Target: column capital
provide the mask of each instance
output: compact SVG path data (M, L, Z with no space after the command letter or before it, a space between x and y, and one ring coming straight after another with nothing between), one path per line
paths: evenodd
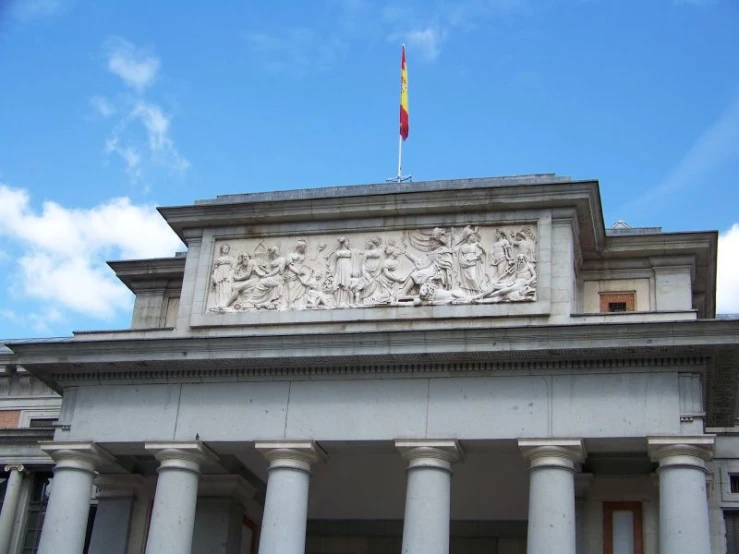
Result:
M153 442L145 443L144 448L153 454L156 459L160 462L160 466L157 471L174 469L185 470L199 473L201 465L206 462L218 462L218 456L213 451L200 441L189 441L185 442Z
M464 452L459 442L455 439L428 440L424 439L399 439L394 442L395 447L400 453L404 459L408 461L408 470L420 467L433 467L444 470L451 471L451 464L456 462L463 461L464 457Z
M310 473L310 468L313 464L327 461L327 455L323 449L314 441L256 441L254 447L270 461L269 469L282 468L296 469Z
M12 463L4 466L4 471L7 472L16 471L20 473L24 473L25 471L25 467L23 464L17 463Z
M712 460L715 443L715 436L707 435L699 435L697 436L678 436L648 437L648 452L652 461L659 462L659 468L676 467L690 467L706 472L706 462Z
M62 469L70 469L86 471L94 474L98 467L115 463L115 457L103 449L93 442L39 442L40 449L51 457L56 464L53 470Z
M95 479L94 484L98 489L98 498L114 498L137 497L141 496L153 489L153 483L148 479L140 475L130 474L107 474L100 475Z
M524 457L529 463L529 469L533 470L543 467L554 467L574 471L577 464L582 463L586 456L586 452L583 439L519 439L518 444Z

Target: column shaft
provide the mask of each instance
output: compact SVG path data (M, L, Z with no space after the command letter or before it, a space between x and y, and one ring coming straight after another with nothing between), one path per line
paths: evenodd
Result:
M216 456L200 442L189 443L147 443L144 448L155 453L155 457L161 462L158 472L158 477L146 549L146 554L189 554L191 550L201 464L209 459L215 460Z
M560 468L537 468L531 470L530 480L528 534L528 552L539 554L575 554L576 547L574 485L574 476L573 471Z
M264 511L263 514L259 550L259 554L303 554L305 549L310 473L301 469L287 468L270 468Z
M450 503L451 471L435 468L416 468L408 471L408 475L404 521L403 540L403 554L445 554L449 553L450 531Z
M713 437L701 436L697 437L668 437L647 439L652 459L659 462L660 526L659 532L660 554L678 554L690 552L692 554L710 554L711 550L708 505L706 489L706 469L705 462L711 459L714 441Z
M551 440L534 440L524 439L519 441L519 445L530 464L529 512L527 550L528 554L576 554L576 540L575 485L574 478L575 464L581 461L584 456L583 440L575 439Z
M96 466L114 461L110 455L92 443L46 443L41 446L56 462L51 495L47 507L38 552L42 554L80 554L83 550L89 513L93 482Z
M191 546L197 497L199 474L195 471L167 468L160 468L152 514L149 534L146 550L147 554L172 554L179 553L186 554L191 551Z
M463 452L457 441L451 440L428 441L424 440L399 440L394 443L405 459L409 461L406 496L402 554L448 554L450 546L450 506L452 463L460 460Z
M277 441L275 442L259 442L254 445L270 462L266 497L262 521L259 549L259 554L304 554L305 549L310 473L311 464L326 460L326 454L312 441Z
M1 513L0 511L0 554L8 554L13 529L13 525L18 508L18 502L20 494L24 469L22 465L9 465L4 468L9 475Z

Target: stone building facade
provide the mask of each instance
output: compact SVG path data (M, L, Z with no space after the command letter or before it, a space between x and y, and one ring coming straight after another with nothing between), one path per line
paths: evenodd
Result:
M735 544L739 503L739 438L735 438L739 321L715 318L716 232L663 233L658 229L605 228L598 183L537 174L532 176L345 187L225 196L159 211L187 246L186 256L109 263L136 298L130 330L79 332L70 340L14 342L3 356L63 397L53 436L36 443L37 467L55 469L37 552L44 554L100 553L423 554L633 554L722 553ZM0 523L22 511L21 503L7 492Z

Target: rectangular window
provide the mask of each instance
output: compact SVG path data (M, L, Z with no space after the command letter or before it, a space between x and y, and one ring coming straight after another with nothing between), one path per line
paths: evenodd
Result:
M641 502L603 502L603 554L643 554L643 537L642 506Z
M635 311L635 292L609 292L600 294L600 309L601 313L628 312Z
M726 511L724 513L726 532L726 539L727 553L734 553L739 552L739 511Z
M729 475L730 485L730 493L735 494L739 493L739 474L731 474Z
M29 428L53 428L53 426L59 419L55 417L42 417L40 418L31 418L29 422Z

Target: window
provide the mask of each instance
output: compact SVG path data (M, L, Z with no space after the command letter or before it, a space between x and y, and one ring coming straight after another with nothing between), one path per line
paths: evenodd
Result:
M731 553L739 552L739 511L726 511L724 513L726 532L726 544L727 548L726 552Z
M739 474L729 474L730 488L730 493L735 494L739 493Z
M29 422L29 428L52 428L59 418L53 417L40 417L38 418L31 418Z
M643 554L643 537L642 506L640 502L603 502L603 554Z
M38 549L41 531L46 510L53 474L50 472L36 472L33 478L33 485L30 500L28 506L28 513L22 554L35 554Z
M609 292L600 294L600 309L601 313L630 312L635 310L635 292Z

